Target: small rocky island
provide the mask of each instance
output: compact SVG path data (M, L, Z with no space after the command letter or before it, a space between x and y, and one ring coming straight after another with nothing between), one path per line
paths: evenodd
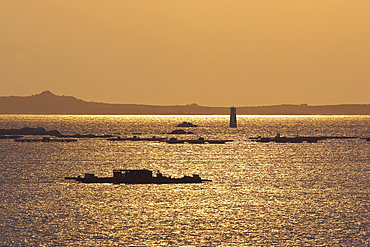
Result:
M0 139L15 139L18 141L24 140L25 139L20 139L26 136L49 136L59 138L110 138L114 136L112 135L105 135L83 134L65 135L60 132L61 131L56 130L52 130L48 131L45 128L41 127L32 128L30 127L23 127L25 128L17 129L0 129ZM56 141L56 139L44 138L46 139L39 139L43 142ZM38 139L36 139L35 140L40 140ZM31 139L26 139L29 140Z
M185 122L181 123L175 126L178 127L198 127L198 125L193 124L189 122Z

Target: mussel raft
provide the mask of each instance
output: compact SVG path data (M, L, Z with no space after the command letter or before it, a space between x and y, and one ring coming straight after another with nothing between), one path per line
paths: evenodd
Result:
M71 180L75 180L79 182L86 183L109 183L118 184L122 183L129 184L160 184L183 183L201 183L207 181L211 181L213 180L203 179L198 175L194 174L193 176L185 176L181 178L174 178L167 176L161 175L163 174L158 171L154 177L152 171L144 169L139 170L125 169L121 169L117 170L113 170L113 177L98 177L91 173L85 173L84 177L79 176L77 177L65 177L65 179Z

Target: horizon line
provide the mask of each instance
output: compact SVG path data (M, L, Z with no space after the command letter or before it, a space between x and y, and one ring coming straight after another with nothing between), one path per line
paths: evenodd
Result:
M251 105L237 106L233 105L227 106L217 106L201 105L195 102L186 104L163 104L165 105L159 104L155 104L133 103L114 103L95 101L89 101L70 95L60 95L56 94L49 90L45 90L40 93L28 95L16 95L0 96L0 98L11 97L31 97L43 95L47 94L52 95L58 97L72 97L78 100L81 100L88 103L108 104L111 105L131 105L154 106L164 107L169 106L167 107L176 106L195 106L199 107L222 108L228 108L233 107L237 108L258 107L263 107L286 106L303 106L310 107L331 106L354 106L354 105L358 106L365 105L365 106L370 105L370 103L348 103L326 104L319 104L297 103L284 103L268 105Z

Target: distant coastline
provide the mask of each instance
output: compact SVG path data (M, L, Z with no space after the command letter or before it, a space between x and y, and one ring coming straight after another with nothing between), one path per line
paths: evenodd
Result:
M182 105L159 106L155 105L127 104L116 104L89 102L70 96L62 96L56 95L49 91L44 91L42 93L30 96L4 96L0 97L0 114L64 114L87 115L222 115L229 114L229 107L217 107L201 106L196 104ZM275 105L269 106L237 107L237 114L240 115L370 115L370 104L354 104L332 105L325 105L313 106L305 104L299 105Z

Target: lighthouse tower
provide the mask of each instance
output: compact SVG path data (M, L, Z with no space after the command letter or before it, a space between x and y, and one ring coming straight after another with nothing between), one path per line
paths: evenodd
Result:
M230 110L230 128L235 128L237 127L236 114L236 109L235 107L231 107Z

